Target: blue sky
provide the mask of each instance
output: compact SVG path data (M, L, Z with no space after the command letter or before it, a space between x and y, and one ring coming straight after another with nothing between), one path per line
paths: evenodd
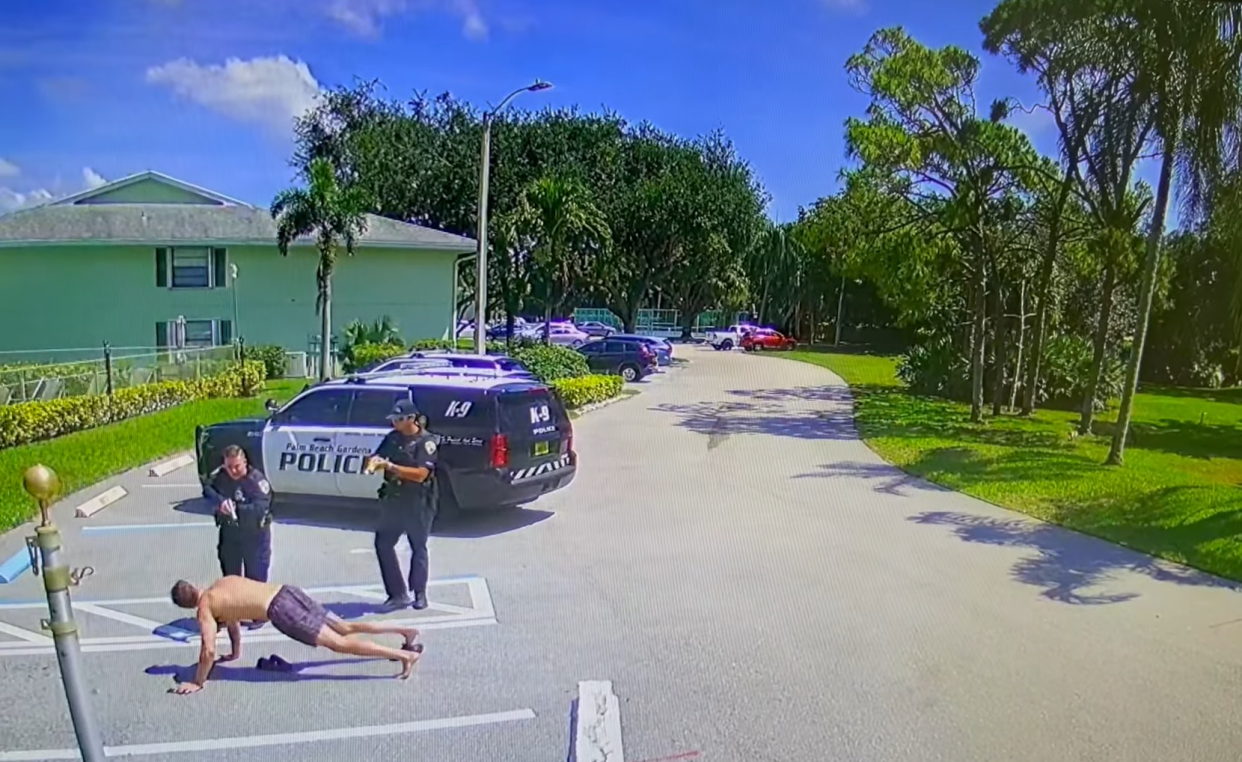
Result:
M607 105L632 121L646 120L687 136L723 127L773 196L770 211L777 219L792 219L800 207L833 190L844 159L842 123L866 104L847 84L842 65L878 27L901 24L927 45L960 44L984 58L981 96L1015 95L1030 104L1037 93L1005 63L982 52L977 24L993 5L992 0L932 3L915 0L666 0L651 2L573 0L45 0L6 6L0 37L0 95L8 117L0 120L0 209L81 190L91 184L151 168L262 206L290 182L291 118L312 103L318 88L350 83L355 77L380 79L393 95L447 91L476 103L491 101L538 77L555 83L552 91L524 96L517 103L529 107L577 105L590 111ZM1046 127L1033 119L1037 146L1053 149Z

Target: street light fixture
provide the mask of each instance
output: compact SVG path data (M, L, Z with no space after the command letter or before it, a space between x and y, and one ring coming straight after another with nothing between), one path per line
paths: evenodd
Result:
M533 84L517 89L502 100L496 108L483 114L483 129L479 175L478 224L477 233L477 258L475 328L475 352L479 355L486 354L487 304L487 214L490 153L490 128L495 115L499 114L512 99L525 92L538 92L552 88L550 83L536 80Z

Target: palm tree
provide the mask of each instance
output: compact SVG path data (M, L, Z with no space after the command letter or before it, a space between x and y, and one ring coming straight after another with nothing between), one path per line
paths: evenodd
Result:
M1107 464L1122 465L1153 300L1173 176L1176 170L1190 212L1203 212L1209 192L1222 177L1226 162L1235 163L1242 123L1242 5L1231 2L1203 2L1199 0L1130 0L1136 47L1141 56L1136 84L1137 96L1151 98L1162 161L1153 216L1147 240L1139 297L1137 326Z
M288 189L279 193L271 204L271 214L277 225L277 244L281 255L288 256L291 245L304 236L313 236L319 254L316 275L318 290L316 309L321 318L320 365L320 380L327 380L331 374L331 286L338 246L343 246L347 256L353 256L357 239L366 231L365 198L360 189L338 185L333 166L325 158L311 161L308 172L309 184L307 188Z
M610 230L605 216L592 199L585 185L573 177L543 177L533 183L524 194L521 212L526 229L530 231L534 243L531 252L535 271L543 284L545 311L544 338L547 343L550 338L550 322L554 312L558 313L564 304L572 284L581 278L586 269L586 258L592 252L597 252L610 243Z

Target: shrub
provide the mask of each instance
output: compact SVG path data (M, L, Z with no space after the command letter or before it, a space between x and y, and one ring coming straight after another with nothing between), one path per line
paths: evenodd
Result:
M280 379L284 377L287 371L287 356L284 348L276 345L261 345L254 347L246 347L245 353L248 360L254 360L263 363L266 369L266 379Z
M362 344L354 346L348 356L344 358L343 368L346 373L355 372L372 364L386 360L406 354L407 350L401 343L383 343L381 344Z
M575 350L555 345L533 344L533 345L517 347L510 355L523 364L528 370L545 383L561 379L582 377L591 374L585 357Z
M236 364L217 375L194 381L167 381L116 390L113 395L93 395L62 398L39 402L27 402L0 407L0 449L52 438L165 409L190 400L214 398L253 396L263 387L266 369L262 362L248 360L243 366Z
M968 358L961 353L948 336L938 336L926 340L911 347L899 360L897 371L898 376L914 394L940 397L962 401L970 399L970 368Z
M573 409L610 399L619 395L622 391L623 381L618 375L588 375L579 377L557 379L550 382L550 386L568 409Z
M1045 348L1037 397L1040 402L1053 407L1070 407L1077 409L1081 406L1091 366L1093 350L1091 342L1084 338L1072 335L1060 335L1050 339ZM1124 367L1121 359L1115 354L1107 354L1105 360L1102 375L1095 398L1096 410L1103 410L1108 401L1119 397L1124 380Z

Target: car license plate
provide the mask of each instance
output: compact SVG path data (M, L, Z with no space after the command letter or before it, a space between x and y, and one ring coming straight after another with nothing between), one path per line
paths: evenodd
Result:
M550 451L550 443L546 441L542 441L534 443L533 452L536 457L548 455Z

